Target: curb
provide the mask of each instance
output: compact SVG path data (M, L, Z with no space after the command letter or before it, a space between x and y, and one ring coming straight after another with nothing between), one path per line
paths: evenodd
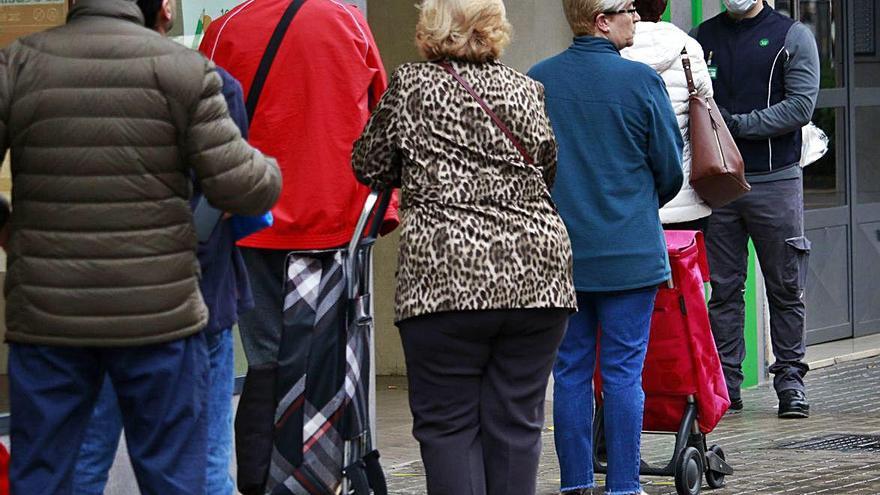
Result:
M875 348L847 354L831 358L827 358L814 361L807 363L811 370L819 369L850 362L880 356L880 348Z

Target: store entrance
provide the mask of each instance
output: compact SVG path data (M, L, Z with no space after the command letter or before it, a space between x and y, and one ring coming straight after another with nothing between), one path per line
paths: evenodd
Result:
M821 90L813 122L825 131L831 140L828 154L805 170L806 234L813 244L807 289L807 337L810 344L880 333L880 156L877 152L877 138L880 134L880 44L879 9L872 0L786 0L776 2L777 8L800 20L812 30L816 37L821 60Z
M880 8L874 0L854 0L853 13L853 79L852 98L854 131L852 140L854 167L853 179L854 195L853 223L854 275L854 333L856 337L880 333L880 156L877 152L877 140L880 135Z

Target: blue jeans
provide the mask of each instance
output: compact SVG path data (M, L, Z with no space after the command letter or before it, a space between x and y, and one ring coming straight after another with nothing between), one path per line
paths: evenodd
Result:
M210 367L207 415L207 469L205 493L213 495L231 495L235 493L235 487L229 472L232 444L232 425L233 417L231 403L234 390L233 338L231 328L215 334L207 334ZM123 427L122 419L113 386L109 380L105 380L78 455L74 473L73 495L103 495Z
M554 420L556 449L561 469L561 487L563 491L596 487L592 459L593 385L598 335L604 403L604 416L608 462L606 489L608 495L640 494L639 466L640 462L640 438L644 408L644 395L641 378L647 346L656 288L610 293L595 293L579 292L577 296L579 312L571 317L554 369Z
M190 495L204 490L207 425L208 354L204 334L198 334L168 343L126 348L83 348L12 344L9 355L11 455L11 492L18 495L43 494L70 495L77 452L81 445L103 383L108 377L114 384L127 437L132 464L142 495Z

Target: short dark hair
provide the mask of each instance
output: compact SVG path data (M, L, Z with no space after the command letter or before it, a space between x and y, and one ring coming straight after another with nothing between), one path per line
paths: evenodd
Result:
M667 0L636 0L635 5L639 15L643 21L654 22L658 22L661 18L667 7Z
M136 0L137 3L145 18L145 26L148 28L153 29L156 24L158 14L162 6L163 0Z

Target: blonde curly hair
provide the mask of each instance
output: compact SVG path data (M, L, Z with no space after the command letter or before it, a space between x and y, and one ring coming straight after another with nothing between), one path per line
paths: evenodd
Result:
M502 0L423 0L419 6L420 15L416 30L416 44L422 56L429 60L435 60L447 58L472 62L483 62L498 59L510 41L512 28L506 17L506 10Z

